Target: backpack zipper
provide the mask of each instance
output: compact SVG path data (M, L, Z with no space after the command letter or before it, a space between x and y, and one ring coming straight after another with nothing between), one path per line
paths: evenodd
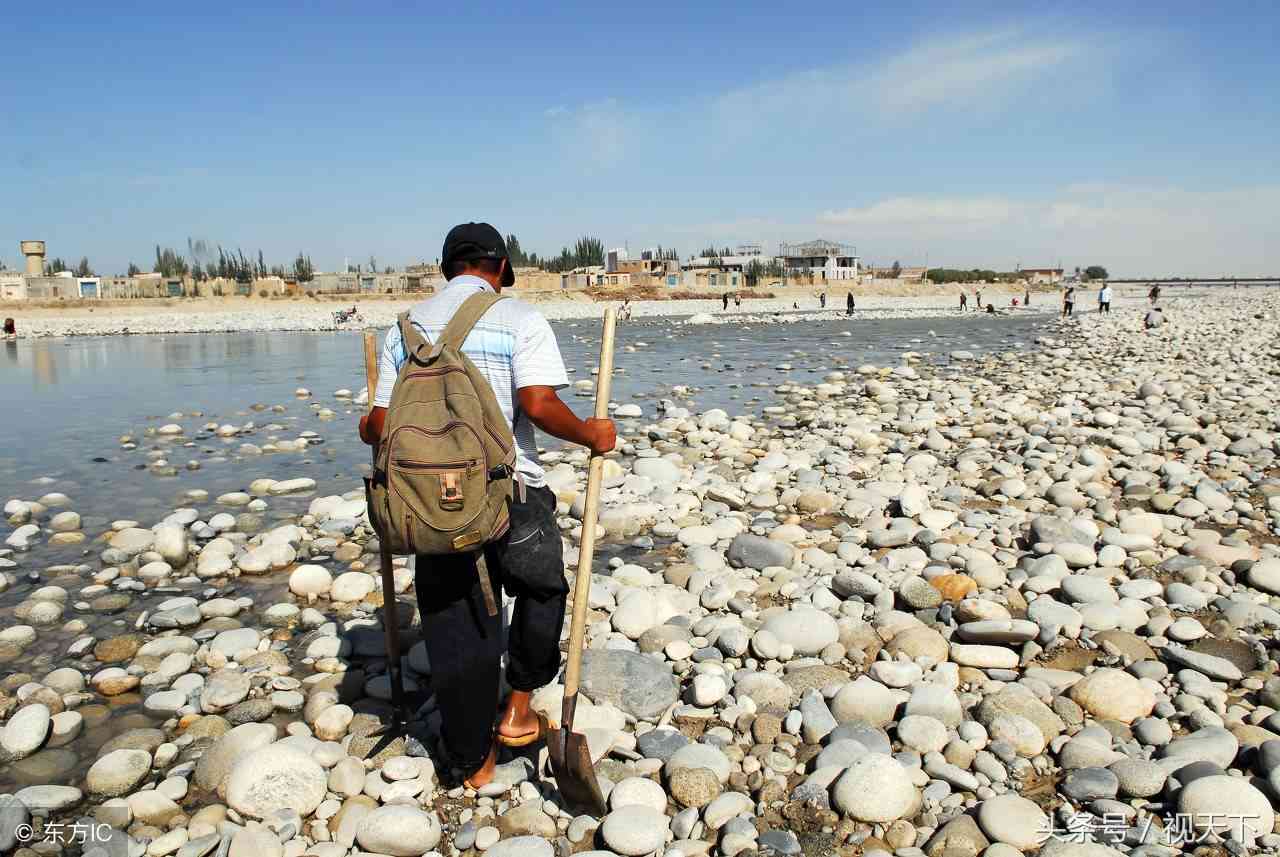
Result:
M465 470L471 470L479 466L478 458L466 461L439 463L422 462L413 460L395 459L392 466L404 469L434 471Z
M410 425L402 426L396 429L388 439L385 445L388 460L396 461L390 458L390 453L395 444L396 435L404 431L417 432L432 437L439 437L447 434L455 428L464 428L471 433L484 453L484 445L482 439L469 424L460 420L451 420L439 429ZM490 466L487 453L485 453L484 465L487 470Z
M466 373L462 367L454 366L446 366L437 368L412 371L405 376L406 378L421 377L433 377L455 372L459 372Z

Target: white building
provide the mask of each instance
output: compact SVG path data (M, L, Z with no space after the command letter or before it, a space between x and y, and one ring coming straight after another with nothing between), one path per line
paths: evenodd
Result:
M854 246L818 239L800 243L781 243L780 256L786 276L808 276L826 281L854 280L858 279L860 259Z

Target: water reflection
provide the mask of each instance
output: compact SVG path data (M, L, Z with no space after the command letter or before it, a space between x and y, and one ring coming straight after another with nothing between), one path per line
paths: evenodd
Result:
M38 384L54 385L58 382L57 362L49 347L40 347L34 353L34 378Z

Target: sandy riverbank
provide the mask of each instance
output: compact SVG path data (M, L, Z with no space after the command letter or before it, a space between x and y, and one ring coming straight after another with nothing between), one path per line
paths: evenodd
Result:
M214 333L254 331L314 331L334 329L333 311L356 304L365 326L385 327L420 298L381 296L352 296L342 299L312 299L208 298L64 303L5 307L3 312L16 318L20 337L93 336L131 334ZM810 319L820 312L818 293L810 289L786 289L767 299L748 299L724 312L719 297L697 300L649 300L632 302L632 318L693 316L704 313L751 323L781 313L780 322ZM928 287L906 283L889 294L856 294L858 315L876 318L944 315L956 313L959 287ZM552 321L597 317L607 305L621 306L621 301L594 301L579 292L570 296L557 292L516 292L516 297L533 302ZM1032 311L1056 311L1059 303L1056 293L1033 292ZM1001 310L1010 309L1012 297L1021 297L1021 291L996 291L989 287L984 292L984 302L991 298ZM844 290L829 290L827 314L844 313Z

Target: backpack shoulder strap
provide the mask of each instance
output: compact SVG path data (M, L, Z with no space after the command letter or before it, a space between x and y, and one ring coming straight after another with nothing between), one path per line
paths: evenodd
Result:
M398 324L406 357L412 355L417 357L421 360L425 360L425 352L429 344L410 320L410 313L406 311L398 315Z
M460 349L471 331L480 318L498 301L502 300L506 297L489 291L484 291L471 296L458 309L450 320L439 339L435 350L448 346Z

